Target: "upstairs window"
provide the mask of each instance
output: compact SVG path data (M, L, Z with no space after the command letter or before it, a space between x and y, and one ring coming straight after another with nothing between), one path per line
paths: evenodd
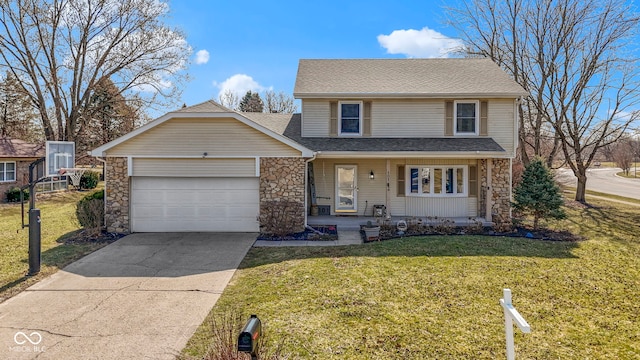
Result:
M338 107L339 118L338 121L339 135L346 136L362 136L362 123L363 113L362 115L363 103L360 101L340 101Z
M454 127L455 135L478 135L479 129L479 101L473 101L466 100L462 101L454 101Z
M0 162L0 182L12 182L16 180L16 163L14 162Z

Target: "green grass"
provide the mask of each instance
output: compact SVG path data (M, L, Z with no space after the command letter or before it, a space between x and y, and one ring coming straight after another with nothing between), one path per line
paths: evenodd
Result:
M504 287L512 289L514 305L531 325L532 334L522 334L516 329L516 357L524 359L640 359L640 241L637 235L640 222L640 208L592 200L595 207L567 207L568 219L548 224L552 228L566 229L584 236L589 240L573 243L484 236L436 236L409 238L347 247L252 248L206 321L231 313L241 313L245 318L256 313L263 321L268 347L279 345L294 359L492 359L505 357L504 317L499 302ZM210 333L203 325L193 337L182 353L201 358L211 340Z
M586 190L586 195L593 195L598 197L610 199L625 202L634 203L640 205L640 200L632 198L624 197L622 196L605 193L590 190ZM573 189L572 199L573 198L575 198L575 189ZM592 200L587 196L586 197L587 201L588 201Z
M640 178L640 173L639 173L632 168L631 169L628 174L625 171L616 173L616 175L621 177L626 178L636 179Z
M0 204L0 302L18 293L34 283L51 274L75 260L105 245L105 243L63 244L64 238L71 235L81 229L75 217L76 202L89 193L72 191L47 195L39 195L35 206L41 210L41 270L39 274L31 277L25 275L29 270L28 259L28 228L21 229L21 211L20 204ZM28 222L28 204L25 204L25 222Z

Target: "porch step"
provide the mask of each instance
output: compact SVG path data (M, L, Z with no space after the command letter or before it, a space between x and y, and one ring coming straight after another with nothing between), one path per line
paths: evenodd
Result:
M339 226L338 231L338 245L349 245L362 244L363 242L360 232L358 227L358 231L350 230L346 230Z

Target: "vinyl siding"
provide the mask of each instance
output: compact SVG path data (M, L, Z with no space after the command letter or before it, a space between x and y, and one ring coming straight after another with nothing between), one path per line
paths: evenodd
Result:
M381 137L442 137L444 134L444 101L436 100L401 100L389 101L384 100L372 102L372 136Z
M133 176L152 176L175 177L256 177L256 167L254 158L244 159L177 159L147 158L134 158L132 168Z
M324 101L312 100L302 100L302 134L306 137L325 137L329 136L330 105L328 100Z
M396 138L411 137L443 137L445 129L445 100L435 99L408 99L404 100L372 100L371 131L371 137L392 137ZM511 154L514 148L514 99L488 99L488 136L491 137ZM329 136L330 100L303 100L302 106L303 116L302 127L303 137L324 137ZM368 99L349 99L366 101Z
M358 209L357 216L372 216L373 205L385 204L386 190L386 160L339 159L316 159L314 163L314 172L317 200L318 205L331 205L331 214L335 214L335 165L357 165L358 169L357 188L358 186L357 201ZM477 164L477 160L455 159L438 160L428 159L391 159L389 179L390 202L387 206L392 216L431 216L456 217L477 216L477 198L463 197L446 197L434 198L422 197L397 197L397 165L462 165ZM373 180L369 179L369 173L373 170L375 176Z
M185 119L177 118L172 119L118 145L108 151L106 156L202 156L205 152L210 156L300 156L301 152L232 118L197 118Z
M488 101L488 136L492 138L501 146L506 150L507 154L514 156L515 154L515 143L514 134L516 123L514 116L514 100L504 99L493 99Z

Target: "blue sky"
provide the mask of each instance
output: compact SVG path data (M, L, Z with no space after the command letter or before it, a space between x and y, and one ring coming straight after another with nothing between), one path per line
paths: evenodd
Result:
M377 58L442 57L441 49L457 45L455 30L444 26L442 1L331 1L198 1L170 0L169 24L183 30L189 43L194 51L187 71L191 79L183 89L182 102L191 105L210 99L217 99L220 92L226 88L243 94L249 89L256 91L271 89L292 95L298 62L302 58Z

